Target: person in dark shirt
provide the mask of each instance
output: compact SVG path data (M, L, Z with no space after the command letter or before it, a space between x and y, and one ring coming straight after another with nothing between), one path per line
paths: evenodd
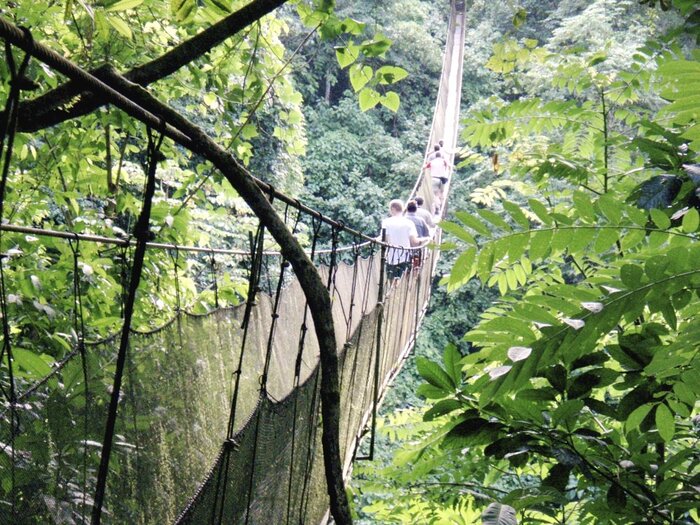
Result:
M429 229L424 219L423 219L416 214L418 208L415 200L411 200L407 203L406 212L406 217L413 222L416 228L419 237L429 237L430 234Z
M414 199L417 205L416 215L424 220L429 229L431 229L435 227L432 214L428 210L424 208L424 199L420 196L416 196Z

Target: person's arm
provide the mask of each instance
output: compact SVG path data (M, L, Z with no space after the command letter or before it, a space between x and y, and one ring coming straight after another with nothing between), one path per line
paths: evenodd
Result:
M411 232L409 236L411 247L421 247L426 244L431 239L428 237L424 237L418 236L417 230L415 226L411 223L413 227Z
M421 247L425 245L430 241L430 237L419 237L416 235L412 235L410 238L411 246L415 248L416 247Z

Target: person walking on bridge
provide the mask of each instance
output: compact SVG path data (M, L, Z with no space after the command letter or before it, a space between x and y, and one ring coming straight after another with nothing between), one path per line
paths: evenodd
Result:
M414 223L419 237L424 238L430 238L430 231L424 219L418 216L417 213L418 208L415 200L410 200L406 206L406 212L405 216ZM423 249L421 248L413 251L411 260L413 269L416 270L421 267L423 256Z
M435 197L435 213L438 213L441 207L443 195L443 187L449 181L448 172L448 165L441 151L438 151L432 160L430 160L424 165L424 169L429 169L432 180L432 186Z
M392 246L387 253L387 277L391 279L399 279L410 266L411 256L411 248L416 247L430 239L428 237L419 237L416 227L412 221L403 215L403 204L401 200L395 199L390 202L389 207L390 216L382 220L381 226L385 234L385 242Z
M414 199L417 206L416 215L424 220L429 229L431 229L435 227L433 216L428 210L424 208L424 199L420 196L416 196Z
M429 237L430 235L429 229L425 221L422 217L418 216L417 212L418 208L415 200L409 200L406 207L406 212L405 216L414 223L419 237Z

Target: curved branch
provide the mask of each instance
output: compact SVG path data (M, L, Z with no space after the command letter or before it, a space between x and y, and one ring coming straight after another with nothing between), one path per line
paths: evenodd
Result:
M189 39L183 42L156 59L136 67L122 75L133 83L145 86L166 77L205 54L224 41L285 3L288 0L253 0L252 2ZM89 113L108 102L107 97L89 92L89 86L79 81L71 80L34 99L21 103L17 130L25 132L34 132ZM90 72L96 77L105 80L105 73L111 70L111 66L102 66Z

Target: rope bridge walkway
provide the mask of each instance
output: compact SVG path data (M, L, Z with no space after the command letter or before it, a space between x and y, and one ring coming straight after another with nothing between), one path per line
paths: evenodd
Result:
M63 238L73 249L76 346L57 359L45 377L31 382L17 376L14 361L17 353L10 330L4 260L0 268L0 302L3 324L0 375L4 403L0 407L0 480L0 519L0 525L45 523L49 519L56 523L311 524L329 520L329 511L337 523L350 523L343 482L357 451L360 437L370 429L369 455L374 453L374 423L380 399L413 345L430 297L431 283L439 251L423 249L423 264L392 283L385 278L385 258L389 246L318 213L251 176L195 126L113 71L96 78L33 40L30 33L0 18L0 38L25 52L24 62L10 67L14 80L0 124L1 141L0 220L8 177L21 93L18 82L30 59L43 62L148 126L147 179L143 207L131 239L117 239L2 224L0 237L22 234ZM148 224L161 144L166 137L211 161L246 201L260 222L246 249L195 248L152 242ZM172 258L176 281L180 270L179 253L192 250L211 256L215 294L218 277L213 255L229 258L248 275L248 291L244 304L199 315L181 310L169 323L147 333L130 328L146 250L165 250ZM100 341L85 341L81 313L80 243L116 244L124 255L123 329ZM460 101L465 10L463 1L453 1L440 85L427 150L442 137L450 166L455 145ZM434 203L430 180L421 172L410 195L422 195L429 210ZM303 251L293 236L302 223L312 232L310 248ZM63 413L71 428L55 428L53 415ZM264 251L265 238L272 238L281 248L280 253ZM333 240L329 249L317 249L321 235ZM444 189L441 214L445 213L449 182ZM111 381L111 389L97 387Z

